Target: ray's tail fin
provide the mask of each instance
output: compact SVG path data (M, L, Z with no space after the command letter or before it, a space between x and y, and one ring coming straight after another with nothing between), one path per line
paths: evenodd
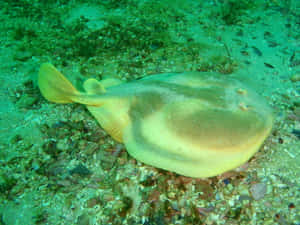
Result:
M100 106L111 99L104 95L106 89L98 82L94 81L92 78L85 86L87 93L79 92L64 75L57 70L51 63L45 63L41 65L38 76L38 85L41 92L44 97L48 100L52 102L59 103L70 103L74 102L84 104L90 106Z
M80 96L80 92L78 92L74 86L68 81L64 75L59 72L52 64L48 63L45 63L41 65L38 76L38 85L41 92L44 97L48 100L52 102L59 103L70 103L76 101L75 99L79 96Z

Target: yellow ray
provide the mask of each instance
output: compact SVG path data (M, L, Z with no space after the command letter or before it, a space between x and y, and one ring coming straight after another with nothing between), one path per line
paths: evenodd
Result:
M265 101L245 85L236 80L213 73L201 73L197 72L161 74L148 76L139 80L125 83L117 79L107 79L100 81L89 79L83 85L85 92L79 92L52 64L46 63L41 66L38 79L39 88L44 97L50 101L58 103L69 103L74 102L85 104L87 108L105 130L116 140L124 143L128 152L136 159L153 166L175 172L189 177L207 177L214 176L232 169L247 161L260 147L271 131L273 122L273 116L271 110Z

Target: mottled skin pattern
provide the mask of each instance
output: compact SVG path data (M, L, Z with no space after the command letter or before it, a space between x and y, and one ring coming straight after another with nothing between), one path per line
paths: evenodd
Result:
M149 76L136 81L125 83L115 80L106 80L99 82L94 79L89 79L84 83L85 93L78 92L51 64L43 64L40 70L39 77L39 86L42 93L48 100L60 103L76 102L84 104L107 132L116 140L124 143L128 152L135 158L145 163L191 177L207 177L214 176L234 168L246 162L259 148L271 130L273 120L271 111L264 100L250 89L238 81L218 74L193 72L161 74Z

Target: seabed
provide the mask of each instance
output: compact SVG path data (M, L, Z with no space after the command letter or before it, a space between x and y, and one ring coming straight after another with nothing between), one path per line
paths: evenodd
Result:
M0 11L1 28L0 33L0 94L0 225L59 224L94 225L140 224L145 225L198 224L213 225L226 224L247 225L300 224L300 140L300 2L296 0L261 1L239 0L186 0L160 1L116 0L70 1L62 0L42 1L23 0L19 1L2 1ZM84 107L76 104L62 105L49 103L41 95L37 86L37 75L39 67L43 62L51 62L65 74L77 88L82 89L80 85L85 79L93 77L100 80L109 77L130 81L152 74L171 72L196 71L209 71L237 77L253 87L262 97L266 98L273 110L275 119L273 130L258 152L244 166L216 177L201 179L189 178L146 165L129 156L123 145L113 140L97 123Z

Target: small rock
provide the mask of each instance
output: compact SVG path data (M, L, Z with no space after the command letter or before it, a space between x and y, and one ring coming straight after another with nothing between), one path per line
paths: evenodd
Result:
M24 94L17 102L17 104L16 102L17 107L22 108L29 108L33 106L38 100L38 98Z
M300 130L296 129L293 129L292 132L293 136L294 134L299 140L300 138Z
M36 171L39 173L47 176L64 177L66 176L67 171L65 167L65 163L60 161L56 161L58 162L48 165L49 164L44 165L40 165L42 166Z
M300 81L300 73L299 72L294 74L290 77L290 79L292 82L296 82Z
M299 112L300 110L300 101L296 101L292 104L296 107L299 107Z
M300 106L297 106L293 111L295 115L295 116L300 117Z
M290 203L288 206L289 209L292 210L290 209L295 209L296 207L294 203Z
M250 201L251 199L251 197L247 195L240 195L239 197L239 201Z
M253 185L252 185L250 189L250 191L252 195L252 196L255 200L259 200L263 198L266 193L267 189L267 187L265 183L258 183Z
M61 151L61 150L57 148L57 141L55 140L51 140L49 141L45 143L44 143L43 147L42 147L45 153L51 156L51 157L56 159L60 153Z
M85 213L81 215L77 218L77 222L76 225L89 225L90 223L90 216L87 214Z
M74 169L70 170L70 173L71 175L76 174L83 177L86 176L88 176L92 174L92 172L86 167L82 164L78 164L80 165L77 165Z
M91 142L87 142L86 145L85 150L84 148L85 154L90 155L91 155L99 149L99 147L97 143Z
M27 51L20 51L22 52L18 52L14 55L14 59L20 61L24 61L22 62L26 61L32 57L32 53Z
M69 149L69 147L68 140L66 139L59 139L56 145L57 149L63 151L65 151Z
M51 128L56 129L63 128L64 127L68 127L68 126L67 122L62 121L58 121L51 125Z
M100 204L101 202L99 197L95 197L93 198L92 198L88 200L87 201L87 207L89 208L93 208L95 206Z
M18 134L16 135L10 140L11 144L15 144L18 143L18 142L23 140L23 139L21 135Z

